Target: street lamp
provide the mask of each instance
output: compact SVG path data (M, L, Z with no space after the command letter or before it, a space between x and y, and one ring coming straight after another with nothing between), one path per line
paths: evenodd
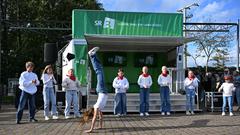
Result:
M198 3L195 3L188 5L176 11L179 12L183 13L183 23L186 23L187 21L187 19L189 19L193 17L193 15L192 14L188 15L187 14L187 10L188 10L192 9L190 8L196 6L197 7L200 5ZM183 48L184 52L183 51L184 60L183 68L186 69L187 65L187 58L185 54L184 53L185 52L187 52L187 49L185 44L184 43ZM187 33L185 31L183 34L184 37L187 37Z
M178 12L182 12L187 9L189 9L190 11L191 7L196 6L198 7L200 5L197 3L193 3L193 4L186 6L176 11Z
M187 52L186 44L182 44L184 45L177 48L177 76L176 80L177 78L176 89L177 91L181 89L184 89L183 83L185 76L185 70L187 66L187 58L185 53ZM191 14L187 16L187 10L188 10L192 9L190 8L194 6L199 6L199 4L197 3L193 3L193 4L186 6L176 11L179 12L183 13L183 22L184 24L187 20L188 19L193 17L193 15ZM186 37L187 37L187 36L186 32L183 32L183 36Z

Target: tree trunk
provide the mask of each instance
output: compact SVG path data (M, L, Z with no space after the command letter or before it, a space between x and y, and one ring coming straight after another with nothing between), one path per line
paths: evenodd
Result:
M208 71L208 66L209 58L211 57L207 57L207 60L205 70L206 74Z

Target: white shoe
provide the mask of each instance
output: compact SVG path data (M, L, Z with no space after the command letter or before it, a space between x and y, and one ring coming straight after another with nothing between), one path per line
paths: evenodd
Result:
M225 116L226 115L225 112L222 112L222 116Z
M117 114L114 116L120 117L122 115L118 113L119 114Z
M128 114L121 114L121 116L126 116Z
M97 47L92 48L88 53L90 57L91 56L95 54L96 54L96 52L101 48Z
M149 113L145 113L145 116L149 116Z
M68 116L65 116L65 119L70 119L72 117Z
M166 114L163 112L160 114L163 116Z
M53 115L52 119L58 119L58 116L54 115Z
M168 117L170 114L171 116L170 112L167 112Z
M140 113L140 116L144 116L144 114L142 113Z
M82 116L80 115L74 115L74 118L80 118Z
M45 116L45 119L46 121L50 119L48 116Z
M190 115L192 114L188 111L186 111L186 115Z
M191 111L191 114L194 115L195 114L194 111Z
M229 115L232 116L234 115L231 111Z

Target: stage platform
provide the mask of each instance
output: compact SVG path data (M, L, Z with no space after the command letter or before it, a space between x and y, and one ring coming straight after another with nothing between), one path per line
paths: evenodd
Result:
M186 110L186 95L175 94L171 94L170 96L171 104L171 111L174 112L181 112ZM127 112L139 112L139 106L140 102L139 93L127 93ZM149 102L150 106L149 107L149 112L160 112L160 94L158 93L150 93ZM113 112L114 102L114 93L109 93L108 96L108 100L103 112ZM97 95L95 94L90 94L88 99L88 107L89 107L93 106L96 102L97 98ZM196 111L200 111L197 107L197 105L195 105Z

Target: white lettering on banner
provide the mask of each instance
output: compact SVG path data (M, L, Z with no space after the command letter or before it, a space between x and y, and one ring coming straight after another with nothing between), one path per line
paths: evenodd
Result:
M107 17L105 17L104 22L104 24L102 20L95 20L94 23L95 26L103 26L103 28L107 28L114 29L116 21L117 20ZM136 26L140 27L138 26L143 27L162 27L162 24L158 24L154 23L155 24L143 23L133 23L125 22L121 22L117 24L120 26Z
M114 29L115 23L115 19L110 18L106 17L105 18L103 28L107 28Z
M102 21L100 20L95 20L94 24L95 22L95 26L102 26Z
M151 27L162 27L162 24L148 24L136 23L138 24L134 23L120 22L122 23L120 23L117 25L124 26L138 26Z
M86 61L87 60L81 59L80 62L80 64L85 65Z

